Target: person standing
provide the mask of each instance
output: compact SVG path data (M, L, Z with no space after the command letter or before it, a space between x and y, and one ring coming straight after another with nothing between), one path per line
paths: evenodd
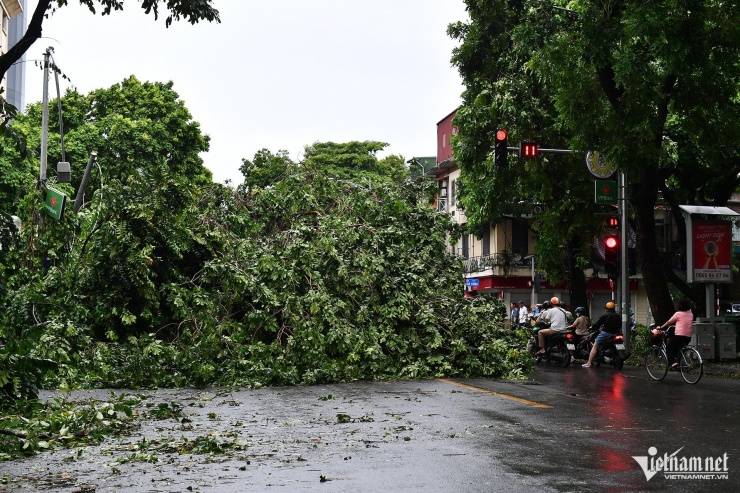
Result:
M519 317L519 313L516 302L512 302L510 306L510 327L513 331L518 325Z
M521 327L527 327L528 321L528 311L526 306L523 301L518 301L518 322Z
M678 356L680 349L690 343L691 337L693 333L693 314L691 310L691 305L687 299L683 298L676 303L676 311L673 316L659 328L663 330L670 325L675 324L675 334L667 341L666 350L670 369L675 370L678 366Z
M590 368L594 359L597 355L599 346L605 344L613 339L615 335L621 331L621 316L615 311L615 304L612 300L605 304L606 311L591 328L591 330L601 330L597 337L589 355L588 361L581 366L585 368Z

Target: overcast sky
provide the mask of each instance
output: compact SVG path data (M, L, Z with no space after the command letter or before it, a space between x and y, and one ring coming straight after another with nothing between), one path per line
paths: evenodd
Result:
M190 25L181 21L165 29L163 16L155 23L153 15L146 15L133 0L124 2L125 10L105 17L93 14L73 0L44 23L44 35L27 53L26 104L42 100L42 75L33 60L41 60L48 46L54 47L54 60L70 81L60 79L62 91L73 84L81 93L112 86L132 74L142 81L170 81L203 132L211 137L210 151L201 156L217 182L241 183L240 164L260 149L287 150L293 159L300 159L304 147L318 141L376 140L390 143L383 155L399 154L406 158L436 155L436 123L460 105L462 88L459 75L449 62L455 43L446 36L447 24L468 18L462 0L214 0L222 22ZM50 79L50 97L55 97L54 78ZM36 0L29 0L29 12L35 8Z

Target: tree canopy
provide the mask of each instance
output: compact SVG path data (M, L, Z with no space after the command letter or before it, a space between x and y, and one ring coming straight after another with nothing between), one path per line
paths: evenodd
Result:
M632 223L637 234L638 261L645 279L652 311L657 319L667 319L673 311L667 279L689 294L691 288L674 275L656 244L654 210L659 197L675 206L681 203L723 205L737 186L739 168L737 133L740 38L738 34L740 6L724 2L697 0L686 2L499 1L489 2L467 0L470 21L450 25L449 35L462 42L452 57L465 82L464 102L455 120L461 131L454 145L466 185L463 200L474 223L498 217L504 209L523 201L542 201L552 212L534 220L539 235L538 254L552 257L556 245L575 245L577 255L584 256L588 242L599 229L591 199L592 179L586 174L582 157L547 156L531 161L510 160L510 170L494 169L489 149L494 128L505 126L515 140L535 140L550 148L596 150L626 174Z

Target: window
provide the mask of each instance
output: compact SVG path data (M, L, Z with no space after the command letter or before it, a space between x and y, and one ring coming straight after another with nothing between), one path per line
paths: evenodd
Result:
M512 253L524 256L528 254L529 234L529 229L527 221L516 219L512 221Z
M442 147L443 149L446 148L446 132L442 137Z
M466 259L469 258L469 236L466 232L462 236L462 243L461 254L462 258Z
M488 223L483 225L481 229L482 229L480 236L482 241L482 251L481 255L484 256L490 255L490 242L491 244L490 224Z

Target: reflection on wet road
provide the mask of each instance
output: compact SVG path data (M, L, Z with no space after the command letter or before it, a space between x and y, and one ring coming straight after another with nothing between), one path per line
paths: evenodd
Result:
M641 368L565 368L542 366L526 381L462 379L352 383L257 390L195 389L145 391L141 410L141 427L131 435L79 450L56 450L13 463L0 463L0 493L48 491L71 492L240 492L244 491L397 492L567 492L740 491L740 447L738 443L740 416L740 382L705 378L696 386L684 384L679 375L670 374L663 382L652 382ZM656 457L679 450L690 457L727 457L729 478L720 480L667 479L658 473L649 479L633 457ZM200 439L239 444L226 454L189 454L161 452L168 443ZM154 419L145 412L161 403L180 403L187 419ZM68 398L78 401L110 401L110 391L73 392ZM154 450L149 461L140 461L142 443Z

